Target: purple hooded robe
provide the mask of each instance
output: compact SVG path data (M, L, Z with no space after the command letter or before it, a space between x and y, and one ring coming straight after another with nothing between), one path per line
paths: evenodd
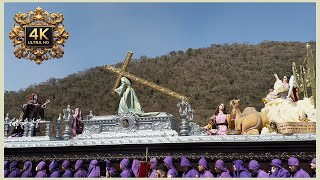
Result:
M237 170L238 171L233 171L233 177L242 178L252 177L250 172L244 167L244 162L241 160L237 160L232 163L235 165L235 166Z
M316 175L316 171L314 169L312 172L312 177L314 177L315 179ZM316 158L314 158L311 162L311 163L316 164Z
M105 163L106 161L106 168L108 171L110 176L113 177L116 172L116 169L114 168L113 167L110 160L106 160Z
M82 160L77 160L75 164L75 172L74 177L80 177L78 178L83 177L88 177L88 174L86 170L84 169L83 164L84 166L84 161Z
M35 175L35 173L32 168L32 162L30 161L26 161L24 164L24 169L26 169L21 176L22 177L34 177Z
M288 166L297 166L299 170L298 171L291 175L291 177L296 178L310 178L310 176L306 171L301 168L300 167L299 160L297 158L291 157L288 160Z
M173 158L172 156L168 156L162 161L166 164L167 164L169 171L168 169L167 175L170 175L172 177L176 177L178 176L178 172L177 172L175 167L173 163Z
M9 162L8 161L4 161L4 177L8 177L10 171L9 170Z
M156 173L156 167L158 166L158 162L156 158L152 158L150 161L151 166L150 169L151 167L151 172L149 176L149 178L157 178Z
M51 170L51 175L48 177L53 178L60 177L61 175L61 171L59 170L59 166L57 162L53 160L50 164L49 167L50 172Z
M232 177L229 172L225 165L224 161L222 160L217 160L215 163L215 167L221 170L222 172L222 173L217 175L218 178L232 178Z
M121 171L120 177L125 178L133 177L132 176L132 172L130 170L130 163L129 159L123 159L120 163L120 164L123 168L122 173Z
M265 171L260 168L260 166L259 162L255 160L252 160L249 162L248 169L253 171L257 171L258 175L257 173L257 178L268 178L270 177Z
M65 160L62 165L63 168L64 166L65 171L62 176L63 177L74 177L74 173L73 172L71 169L72 167L71 166L71 162L69 160Z
M132 165L132 171L135 177L138 177L139 173L139 171L140 161L136 159L134 159Z
M11 163L10 166L10 171L11 171L9 175L7 176L11 178L17 177L20 177L22 173L19 168L18 169L17 162L15 161Z
M273 159L270 165L272 166L276 166L277 168L278 169L269 176L272 178L285 178L290 177L290 175L289 171L288 171L284 168L282 167L282 163L280 159Z
M200 171L200 178L212 178L215 176L210 172L208 164L204 157L203 157L199 160L198 164L199 166L203 166L206 170L202 173Z
M100 178L100 169L99 162L96 160L92 160L89 165L88 174L89 174L88 177L91 178Z
M38 171L35 177L38 178L40 178L47 177L46 168L46 163L43 161L41 161L37 166L37 171Z
M192 167L190 161L186 158L188 157L183 156L182 155L181 160L180 166L183 167L189 167L189 170L188 171L183 173L182 177L185 178L195 178L199 176L199 172Z

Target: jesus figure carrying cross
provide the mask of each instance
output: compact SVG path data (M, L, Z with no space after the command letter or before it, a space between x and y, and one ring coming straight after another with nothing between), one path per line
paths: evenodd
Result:
M118 110L118 114L125 114L129 113L138 114L142 114L144 113L139 102L134 90L131 86L131 84L130 80L125 77L122 77L121 80L121 85L114 91L117 93L121 96L122 96L120 101Z

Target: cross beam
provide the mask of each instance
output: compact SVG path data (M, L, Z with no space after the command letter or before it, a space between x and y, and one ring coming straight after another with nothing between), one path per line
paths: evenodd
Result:
M121 70L123 71L127 71L128 67L132 57L133 53L129 51L128 52L125 59L124 63ZM123 76L119 75L116 80L115 83L114 87L113 88L112 92L115 93L115 89L119 86L121 79L121 77Z
M190 98L173 91L169 89L156 84L142 78L136 76L125 71L124 71L121 69L110 66L109 66L104 67L108 70L118 74L121 76L123 76L135 81L151 88L161 92L163 93L179 99L185 99L188 103L190 100Z

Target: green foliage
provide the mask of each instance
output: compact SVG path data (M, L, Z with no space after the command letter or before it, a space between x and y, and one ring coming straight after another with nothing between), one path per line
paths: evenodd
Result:
M264 106L260 99L266 96L268 89L272 88L275 80L273 73L277 73L281 78L285 75L291 75L291 67L292 63L301 64L306 54L306 43L296 42L270 42L266 41L256 45L242 44L214 44L207 48L193 49L190 48L185 51L173 51L166 55L154 58L142 57L129 65L129 72L133 74L185 95L191 97L191 104L195 111L195 120L199 125L204 125L209 117L213 114L215 108L221 102L226 104L229 112L229 101L235 98L241 98L241 108L252 106L259 110ZM6 91L4 96L5 98L5 113L9 112L11 117L19 117L21 112L19 105L25 103L30 95L34 92L38 93L43 102L47 99L51 99L51 103L48 106L45 113L45 117L55 122L60 112L70 104L73 109L79 107L86 116L91 110L97 115L106 115L116 114L120 97L111 94L111 90L114 84L117 75L100 67L96 67L78 73L72 74L62 79L51 78L47 82L36 85L32 85L24 90L16 91ZM145 112L158 111L169 112L179 119L179 115L177 106L178 100L141 85L133 81L133 87ZM315 42L310 42L312 49L315 49ZM120 67L119 63L115 66Z

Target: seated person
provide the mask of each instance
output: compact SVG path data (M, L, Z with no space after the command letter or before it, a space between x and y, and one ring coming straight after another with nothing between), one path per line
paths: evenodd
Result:
M30 97L27 103L21 105L22 112L23 110L23 115L22 120L27 119L25 118L32 119L36 119L41 118L39 119L44 119L44 109L46 108L46 104L50 102L50 100L47 100L46 103L43 104L39 101L38 96L37 94L33 93Z
M227 133L227 115L225 107L223 103L220 103L217 107L215 112L213 116L210 118L210 122L205 128L207 129L207 133L210 135L226 135Z
M207 135L212 135L212 129L216 129L215 122L215 116L212 116L209 120L208 124L202 128L209 134Z

